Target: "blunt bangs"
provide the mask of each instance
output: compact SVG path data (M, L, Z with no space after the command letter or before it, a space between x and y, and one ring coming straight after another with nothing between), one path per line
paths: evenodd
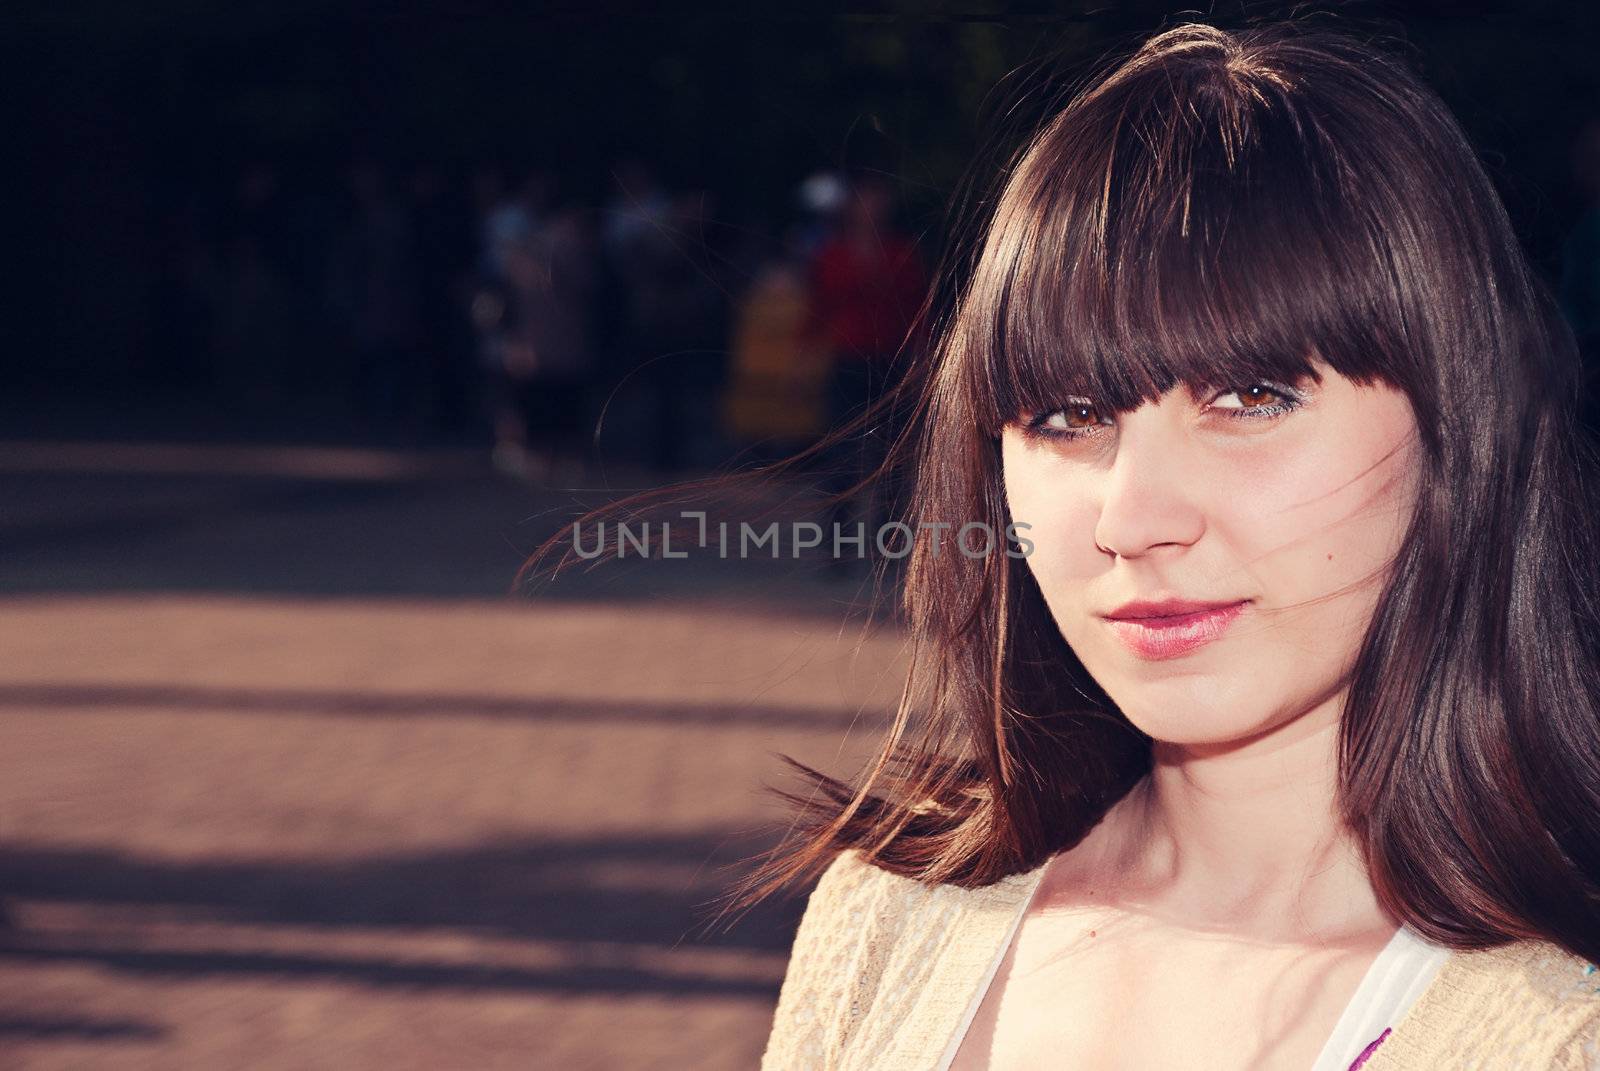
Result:
M1404 317L1378 226L1405 211L1405 202L1378 179L1362 190L1363 174L1339 149L1360 117L1311 112L1285 77L1207 61L1172 69L1132 70L1061 112L1024 155L1003 194L955 328L963 374L977 424L990 436L1032 413L1060 408L1070 396L1092 398L1106 413L1127 412L1183 383L1196 393L1272 380L1290 385L1315 371L1319 359L1359 383L1381 378L1407 382Z

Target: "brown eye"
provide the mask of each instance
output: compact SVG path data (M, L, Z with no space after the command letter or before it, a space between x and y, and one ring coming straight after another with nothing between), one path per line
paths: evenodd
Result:
M1293 412L1305 404L1306 396L1296 388L1287 388L1271 383L1252 383L1240 388L1228 390L1215 396L1208 407L1231 419L1245 419L1257 421L1274 420ZM1237 399L1238 404L1232 404L1226 399Z
M1092 404L1084 403L1070 405L1059 411L1066 417L1066 426L1075 428L1082 427L1089 427L1097 425L1100 421L1097 411Z
M1060 408L1038 413L1023 426L1025 433L1036 437L1062 439L1078 439L1097 434L1096 429L1106 424L1097 408L1089 399L1080 398L1068 402Z
M1226 391L1218 395L1217 399L1236 397L1239 401L1239 405L1217 405L1216 408L1240 410L1257 409L1270 409L1291 399L1285 392L1265 383L1257 383Z

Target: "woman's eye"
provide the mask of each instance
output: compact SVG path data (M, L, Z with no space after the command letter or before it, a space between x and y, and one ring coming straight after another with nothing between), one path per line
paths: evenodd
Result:
M1073 430L1091 427L1101 423L1098 412L1091 403L1076 404L1045 414L1045 425L1060 430Z
M1104 422L1093 403L1085 399L1078 399L1061 408L1040 412L1026 421L1023 428L1026 435L1041 438L1076 438L1087 434Z
M1306 395L1299 390L1268 382L1251 384L1219 393L1208 407L1221 411L1224 416L1231 419L1259 421L1280 418L1300 408L1306 401ZM1217 404L1228 398L1238 398L1238 404Z
M1225 391L1216 397L1220 398L1237 397L1240 403L1236 405L1213 405L1217 408L1231 409L1271 408L1275 403L1291 400L1286 393L1264 383L1256 383L1237 389Z

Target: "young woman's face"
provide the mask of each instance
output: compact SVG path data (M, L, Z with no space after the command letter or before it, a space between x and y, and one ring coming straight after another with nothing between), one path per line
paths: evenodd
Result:
M1031 414L1005 429L1002 440L1004 480L1012 519L1034 544L1028 563L1061 633L1087 669L1133 724L1157 740L1194 745L1235 742L1288 723L1339 694L1416 504L1419 467L1413 411L1405 394L1383 384L1361 387L1320 363L1321 382L1309 377L1296 384L1243 383L1195 394L1183 385L1130 413L1114 416L1087 403L1050 414ZM1221 609L1175 618L1172 607L1125 607L1132 602L1173 599L1221 605Z

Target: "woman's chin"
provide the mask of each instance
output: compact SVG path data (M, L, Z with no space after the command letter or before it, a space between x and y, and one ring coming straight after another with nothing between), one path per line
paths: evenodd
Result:
M1146 684L1106 690L1122 713L1135 728L1155 740L1182 746L1220 746L1247 741L1277 724L1270 711L1262 709L1259 695L1234 695L1231 690L1195 686L1193 678L1182 687L1163 687Z

